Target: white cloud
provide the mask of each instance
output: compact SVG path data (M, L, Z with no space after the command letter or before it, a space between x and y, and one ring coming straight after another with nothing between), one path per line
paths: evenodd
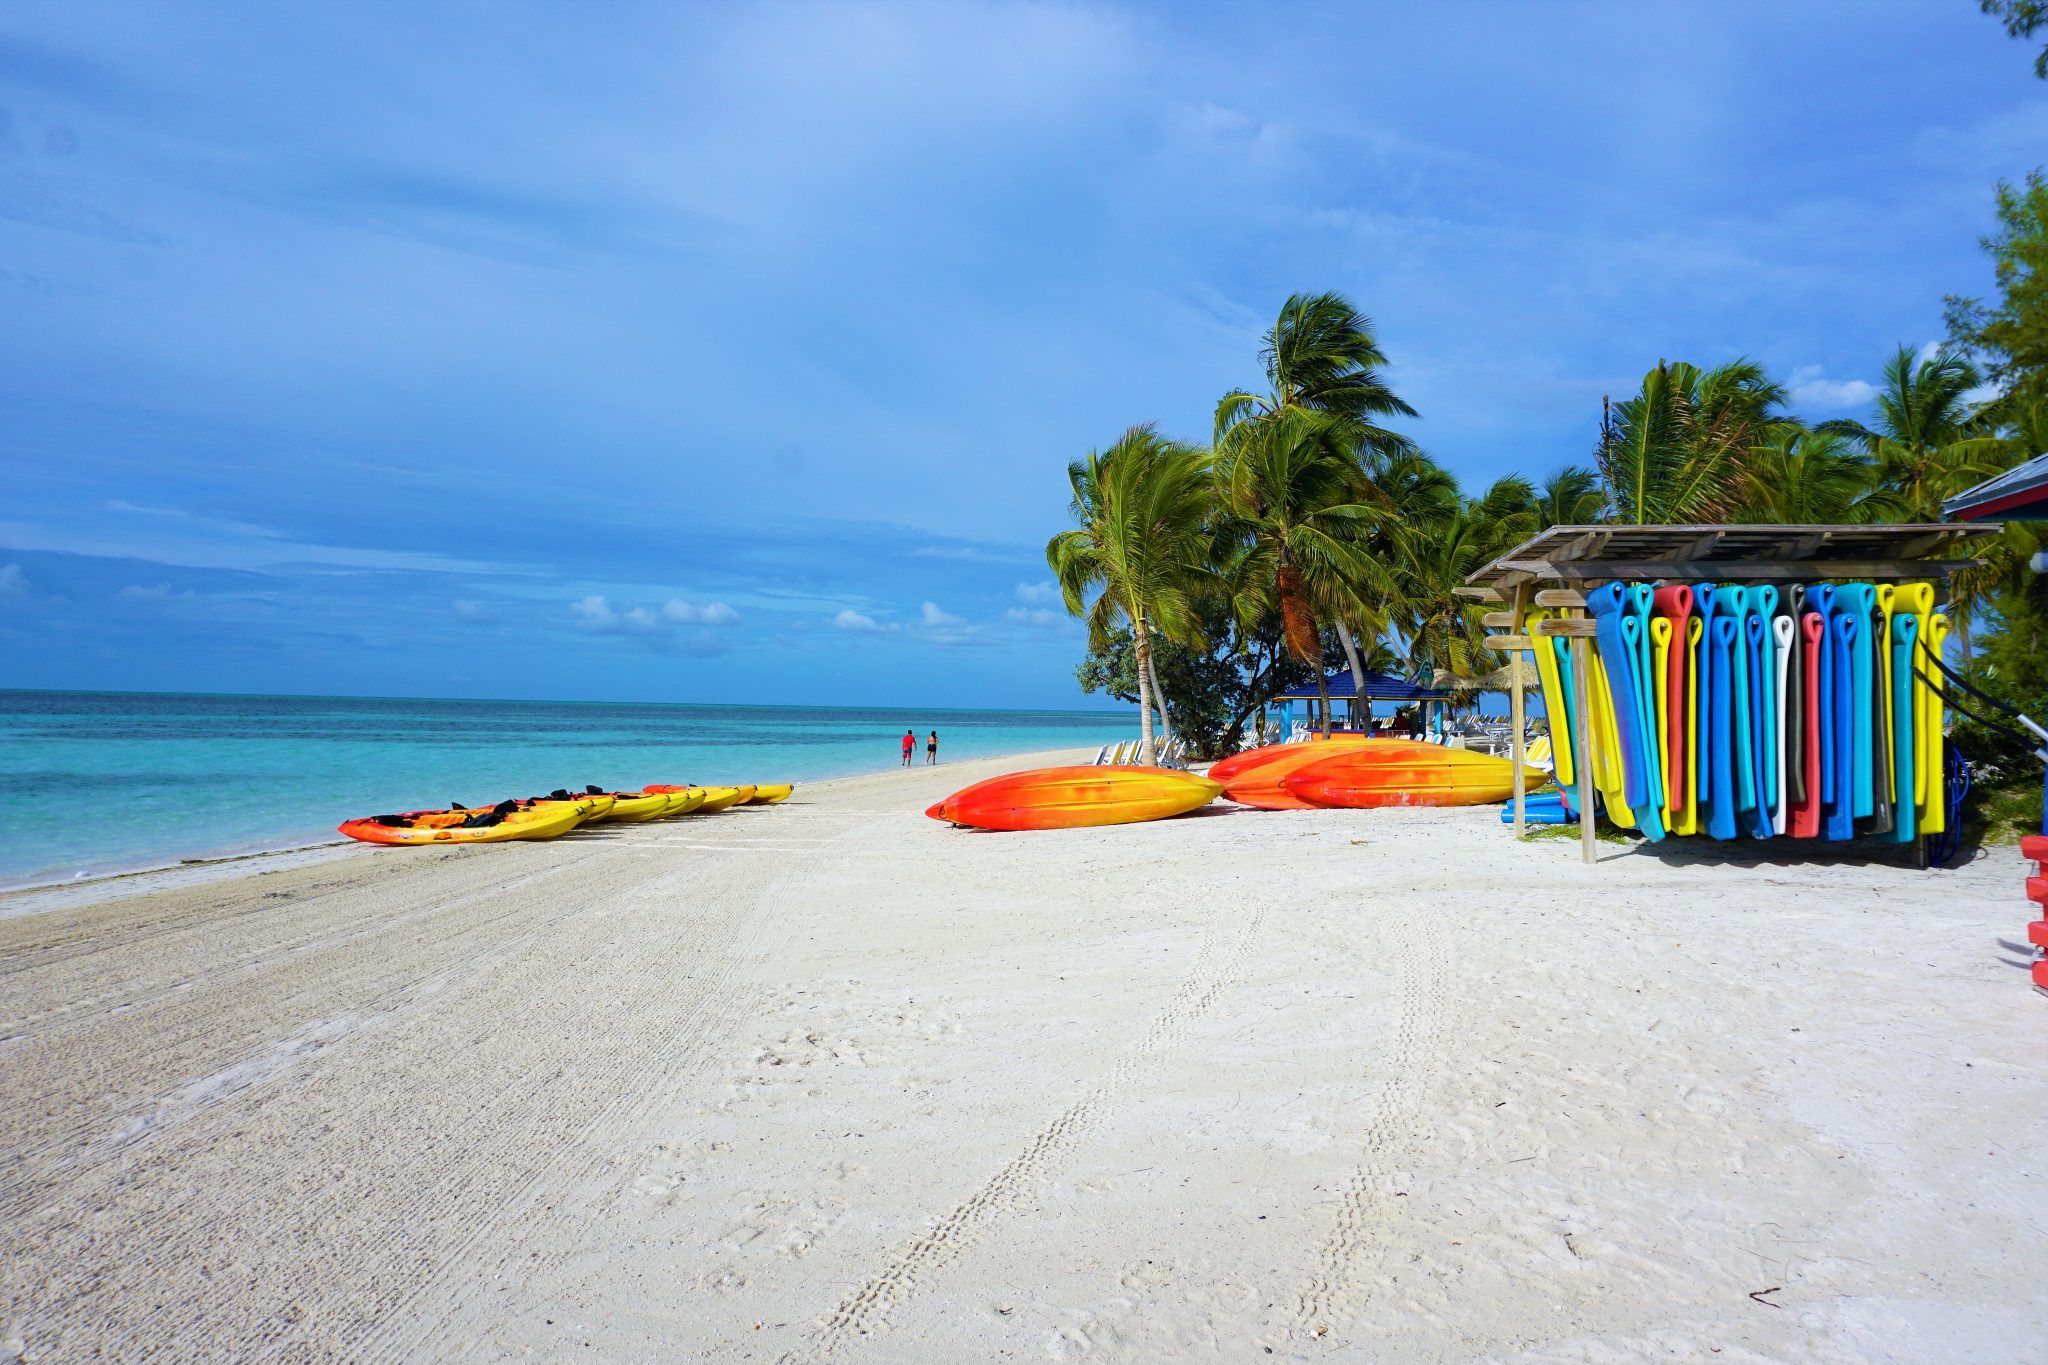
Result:
M10 563L0 567L0 597L24 596L28 589L26 576L18 563Z
M946 613L933 602L928 600L921 605L921 619L923 625L934 628L955 627L965 624L962 618Z
M673 597L660 609L663 618L674 623L716 626L736 625L740 619L739 613L723 601L697 605Z
M653 636L669 634L680 626L702 626L723 627L738 624L740 614L723 601L699 605L675 597L657 609L640 606L613 606L605 595L589 595L572 604L570 610L579 627L591 633Z
M1070 619L1066 614L1041 608L1010 608L1006 614L1008 620L1035 626L1047 626L1057 624Z
M162 602L177 598L191 598L197 595L189 590L181 591L175 590L167 583L160 582L155 584L123 586L115 595L118 599L133 601Z
M456 600L451 605L451 610L456 617L464 621L484 623L498 620L497 613L488 603L472 600Z
M834 625L839 629L858 632L878 632L883 628L871 617L849 608L841 610L833 619Z
M1059 600L1060 594L1056 584L1049 582L1019 583L1015 590L1016 597L1023 602L1048 604Z
M1819 366L1803 366L1793 371L1788 380L1788 396L1793 407L1802 413L1843 412L1866 406L1875 398L1877 391L1875 386L1864 380L1830 380L1823 377Z

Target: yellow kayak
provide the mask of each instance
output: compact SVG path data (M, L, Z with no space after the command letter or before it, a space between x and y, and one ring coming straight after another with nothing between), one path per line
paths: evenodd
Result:
M743 788L730 786L714 786L705 788L706 798L699 808L699 813L709 813L723 811L743 800Z
M707 790L698 786L667 793L671 804L663 813L663 818L691 813L701 808L708 797Z
M552 839L578 826L592 814L594 803L559 802L551 801L500 812L496 810L424 812L350 820L339 827L339 832L360 841L392 845L418 845ZM466 827L464 820L494 817L492 823Z
M611 793L615 801L606 818L623 822L635 823L650 820L666 814L674 801L672 795L665 793Z
M766 805L777 804L787 799L793 791L793 784L762 784L755 787L753 796L748 804Z

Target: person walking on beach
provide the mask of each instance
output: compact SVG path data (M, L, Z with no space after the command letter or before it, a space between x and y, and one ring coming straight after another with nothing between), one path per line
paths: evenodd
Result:
M902 766L912 766L915 746L914 730L907 729L901 743L901 758Z
M938 746L938 738L936 730L931 730L926 745L926 761L928 766L936 765L936 754Z

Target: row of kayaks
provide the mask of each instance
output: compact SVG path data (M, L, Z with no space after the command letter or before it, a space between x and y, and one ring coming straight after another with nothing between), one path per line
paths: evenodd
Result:
M510 799L489 807L471 808L458 805L438 810L421 810L349 820L338 827L341 834L363 842L390 845L484 843L555 838L581 826L602 822L635 823L691 814L708 814L743 805L775 805L787 799L794 789L790 783L731 786L696 786L684 784L653 784L636 791L607 791L592 786L577 794L561 788L541 797Z
M1222 796L1238 804L1265 810L1475 805L1498 801L1513 793L1513 767L1506 759L1409 740L1352 735L1255 749L1221 761L1204 774L1142 766L1078 766L1045 768L1000 776L969 786L927 809L927 815L954 825L995 830L1073 828L1133 823L1186 814ZM1533 788L1549 779L1541 770L1525 769L1525 784Z

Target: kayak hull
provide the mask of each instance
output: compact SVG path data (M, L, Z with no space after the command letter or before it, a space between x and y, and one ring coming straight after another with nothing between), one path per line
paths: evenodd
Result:
M1221 784L1197 775L1176 770L1149 767L1084 765L1040 769L1000 776L971 785L927 809L927 816L961 826L1010 831L1096 827L1150 821L1184 814L1207 804L1223 790Z
M1209 778L1229 786L1239 774L1313 745L1347 745L1373 741L1373 737L1361 734L1338 733L1326 740L1318 736L1299 743L1278 743L1240 752L1213 763L1206 772Z
M1291 791L1287 780L1306 767L1374 747L1412 744L1420 748L1436 748L1413 741L1351 735L1343 740L1317 741L1268 747L1270 751L1254 751L1267 755L1254 764L1240 769L1226 782L1225 795L1230 801L1258 809L1273 810L1314 809L1319 805Z
M1485 754L1407 740L1391 740L1319 760L1286 775L1285 788L1297 798L1316 806L1361 809L1410 806L1445 807L1495 803L1513 796L1514 772L1512 761ZM1525 790L1532 790L1548 781L1548 774L1525 767Z
M416 813L412 818L417 823L401 826L383 824L375 817L346 821L337 828L343 835L363 842L393 846L415 846L487 843L554 838L576 827L592 815L593 807L587 803L549 803L544 806L513 811L496 825L465 828L458 822L476 812L448 812Z

